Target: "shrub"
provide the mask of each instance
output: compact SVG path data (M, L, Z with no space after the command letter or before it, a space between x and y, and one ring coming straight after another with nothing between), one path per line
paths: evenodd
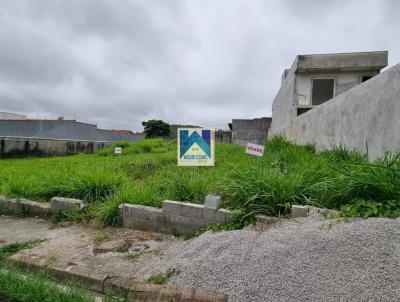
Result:
M386 217L395 218L400 216L400 201L386 201L385 203L368 200L355 200L352 204L348 204L341 207L341 212L344 216L369 218L370 217Z

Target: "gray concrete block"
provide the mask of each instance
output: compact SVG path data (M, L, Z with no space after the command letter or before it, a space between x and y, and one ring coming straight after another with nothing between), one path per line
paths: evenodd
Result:
M191 217L199 219L203 219L203 212L204 206L202 205L190 203L183 203L182 206L181 211L181 215L187 217Z
M82 209L84 208L84 204L82 200L68 198L58 197L54 197L50 199L51 205L51 207L53 211L67 211L77 209Z
M205 197L205 201L204 205L207 207L208 207L216 209L220 207L221 203L221 198L220 196L212 195L208 195Z
M123 221L123 226L126 228L130 228L140 230L149 231L153 231L155 226L154 222L152 221L147 220L143 220L129 216L124 216Z
M138 205L134 205L130 207L131 211L131 215L135 218L143 220L148 220L155 221L158 216L162 215L162 211L163 210L152 207Z
M6 214L4 215L11 214L19 214L17 213L19 210L19 205L15 199L10 199L4 196L0 196L0 214Z
M162 213L162 214L159 218L158 216L158 221L163 224L167 224L165 225L171 224L171 215Z
M164 214L174 215L179 216L182 214L182 202L166 200L165 199L162 203L162 209Z
M51 212L51 206L47 203L37 202L25 199L10 199L4 196L0 196L0 214L11 215L17 215L35 217L42 217L44 218L50 216Z
M19 203L21 213L24 215L34 217L46 217L51 215L51 207L52 206L47 203L37 202L25 199L21 199L16 202Z
M294 205L292 205L291 212L293 218L302 217L306 217L308 216L309 208L308 206Z
M200 228L204 226L204 220L202 219L198 219L191 217L179 216L171 215L171 225L175 226L176 225L183 225L189 227L197 228L201 227Z
M219 209L217 210L217 214L216 221L214 222L223 223L228 223L231 219L231 212L229 210L223 209Z
M211 208L205 207L203 210L203 219L206 225L207 224L213 223L217 221L217 210L213 208Z

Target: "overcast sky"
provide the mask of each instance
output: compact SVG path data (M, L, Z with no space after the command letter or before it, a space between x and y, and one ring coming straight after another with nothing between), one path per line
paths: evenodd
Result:
M294 0L290 1L226 0L161 0L157 1L45 0L0 0L0 110L37 116L63 116L97 124L104 128L142 130L141 121L154 118L162 119L171 123L188 124L225 128L232 118L251 118L271 115L271 103L278 90L283 69L289 67L297 54L385 50L389 50L389 66L400 62L400 1L371 0L349 1Z

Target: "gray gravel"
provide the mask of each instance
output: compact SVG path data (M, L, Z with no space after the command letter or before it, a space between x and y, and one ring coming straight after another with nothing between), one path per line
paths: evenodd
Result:
M186 243L185 248L178 251L175 258L162 264L165 269L169 267L178 267L183 271L170 280L170 284L200 288L228 294L231 301L400 301L400 219L359 219L346 222L329 224L322 216L315 215L306 218L284 221L281 226L260 233L250 230L213 233L208 232L197 238Z

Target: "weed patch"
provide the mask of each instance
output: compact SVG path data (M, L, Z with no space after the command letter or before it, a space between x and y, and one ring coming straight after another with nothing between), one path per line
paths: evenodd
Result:
M179 274L181 272L179 269L175 268L169 268L165 274L155 274L149 277L147 280L148 283L157 284L164 284L168 282L170 278L174 276Z
M26 249L29 249L41 243L42 242L46 240L44 239L34 239L36 240L31 240L27 241L14 243L3 246L0 249L0 261L4 260L7 257Z
M122 256L122 260L123 259L128 262L133 263L137 262L137 260L145 253L141 252L127 252Z

